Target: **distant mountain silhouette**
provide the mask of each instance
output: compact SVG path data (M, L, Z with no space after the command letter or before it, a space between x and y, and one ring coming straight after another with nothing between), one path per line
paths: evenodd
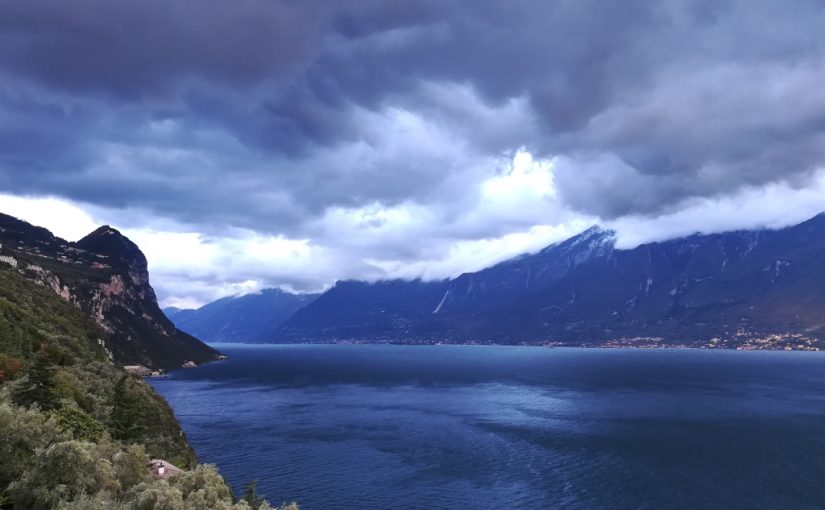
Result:
M299 310L284 323L278 333L278 340L307 341L329 341L341 339L353 339L371 341L396 341L419 336L436 331L439 325L433 312L450 282L432 282L392 280L373 283L354 281L341 281L309 305Z
M318 294L293 294L277 289L267 289L258 293L235 297L227 297L208 304L196 310L169 308L163 310L178 328L209 342L246 342L253 343L270 342L276 339L276 334L281 323L298 310L317 298Z

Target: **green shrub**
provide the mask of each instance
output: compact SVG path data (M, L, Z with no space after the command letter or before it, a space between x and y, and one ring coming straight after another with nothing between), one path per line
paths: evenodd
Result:
M0 402L0 461L0 490L4 489L32 464L33 459L36 450L44 448L56 442L67 440L71 437L66 433L61 431L52 417L36 410L15 408L4 402Z
M96 441L102 438L106 430L102 424L87 413L80 409L73 407L63 407L53 412L60 431L70 432L75 439L83 441Z
M56 443L46 448L37 451L31 463L23 472L19 479L9 485L9 492L16 507L44 510L56 507L60 502L71 501L83 495L103 492L114 493L119 487L114 468L109 460L99 454L99 445L74 440Z
M132 510L133 506L131 502L126 501L122 502L115 500L107 493L99 493L93 496L85 494L70 502L62 502L57 505L57 510Z
M150 473L147 467L149 465L150 459L142 445L131 445L115 454L112 459L112 463L114 467L116 476L122 491L129 491L137 486L151 481Z

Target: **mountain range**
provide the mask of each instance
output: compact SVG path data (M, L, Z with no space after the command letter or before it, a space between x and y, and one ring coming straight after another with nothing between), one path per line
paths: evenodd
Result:
M197 309L163 308L166 314L178 328L209 342L232 342L265 343L277 339L278 329L283 322L299 309L312 303L319 294L295 294L276 289L266 289L260 292L237 297L225 297Z
M77 242L69 242L55 236L49 231L7 215L0 214L0 270L15 272L29 281L51 290L61 298L82 311L100 327L104 334L99 340L111 359L119 363L141 365L152 368L174 368L190 362L197 364L217 359L221 354L192 336L177 329L159 308L154 290L150 285L146 258L136 245L116 230L108 226L101 227Z
M619 250L615 232L594 227L568 240L476 272L441 281L395 280L374 282L342 281L289 316L270 334L256 339L283 342L328 342L477 343L618 346L666 346L817 349L825 336L825 215L819 215L801 224L778 230L755 230L691 236ZM234 312L223 319L227 324L239 317L254 322L257 312L240 305L243 298L233 298ZM195 331L196 322L186 326Z

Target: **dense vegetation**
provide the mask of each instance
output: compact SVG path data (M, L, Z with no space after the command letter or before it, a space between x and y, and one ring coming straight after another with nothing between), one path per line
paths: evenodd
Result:
M0 460L0 508L67 509L181 509L266 509L270 506L251 490L244 501L235 502L231 491L213 466L199 465L168 405L140 378L129 375L108 360L102 341L105 333L79 310L56 296L51 290L36 285L10 269L1 268L0 273ZM150 458L163 458L187 470L181 475L164 480L155 480L150 477L149 464Z

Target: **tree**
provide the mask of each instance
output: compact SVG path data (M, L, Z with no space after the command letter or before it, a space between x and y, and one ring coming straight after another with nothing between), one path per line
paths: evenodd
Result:
M79 408L66 406L54 412L58 427L63 431L71 432L74 438L83 441L88 441L93 442L99 440L103 435L105 431L105 427L101 423Z
M125 450L115 454L112 461L119 484L122 491L127 491L140 484L151 481L150 473L148 467L150 460L143 446L139 445L129 445Z
M41 351L27 371L25 379L20 381L12 393L12 399L18 406L29 407L36 404L43 410L53 410L59 406L59 399L54 389L54 375L55 369L48 355Z
M246 486L245 490L245 494L243 500L246 501L253 510L258 510L264 502L264 498L257 494L257 480L253 480Z
M183 472L179 475L169 479L170 484L180 489L186 502L191 504L196 501L201 505L194 507L216 508L226 503L232 503L233 496L226 482L220 475L214 465L201 464L192 470Z
M30 465L37 450L46 447L54 442L70 439L68 434L61 432L53 419L46 414L32 409L21 409L0 401L0 507L2 507L5 499L3 493L8 484L19 477Z
M82 495L94 495L102 491L113 493L120 487L112 465L99 450L103 447L95 444L73 441L57 442L44 450L38 450L28 467L17 480L9 486L11 495L16 508L49 509L54 508L61 502L69 502Z
M69 502L62 502L57 506L57 510L134 510L132 505L128 502L121 502L113 500L109 494L105 493L99 493L93 496L89 495L82 495L73 501Z
M113 437L126 441L132 441L142 439L147 429L143 419L142 400L139 395L131 386L130 376L124 375L115 386L111 419L111 428Z
M183 496L180 490L176 487L171 486L166 482L161 483L156 482L142 484L138 486L132 491L134 495L131 499L135 510L184 510L184 505Z

